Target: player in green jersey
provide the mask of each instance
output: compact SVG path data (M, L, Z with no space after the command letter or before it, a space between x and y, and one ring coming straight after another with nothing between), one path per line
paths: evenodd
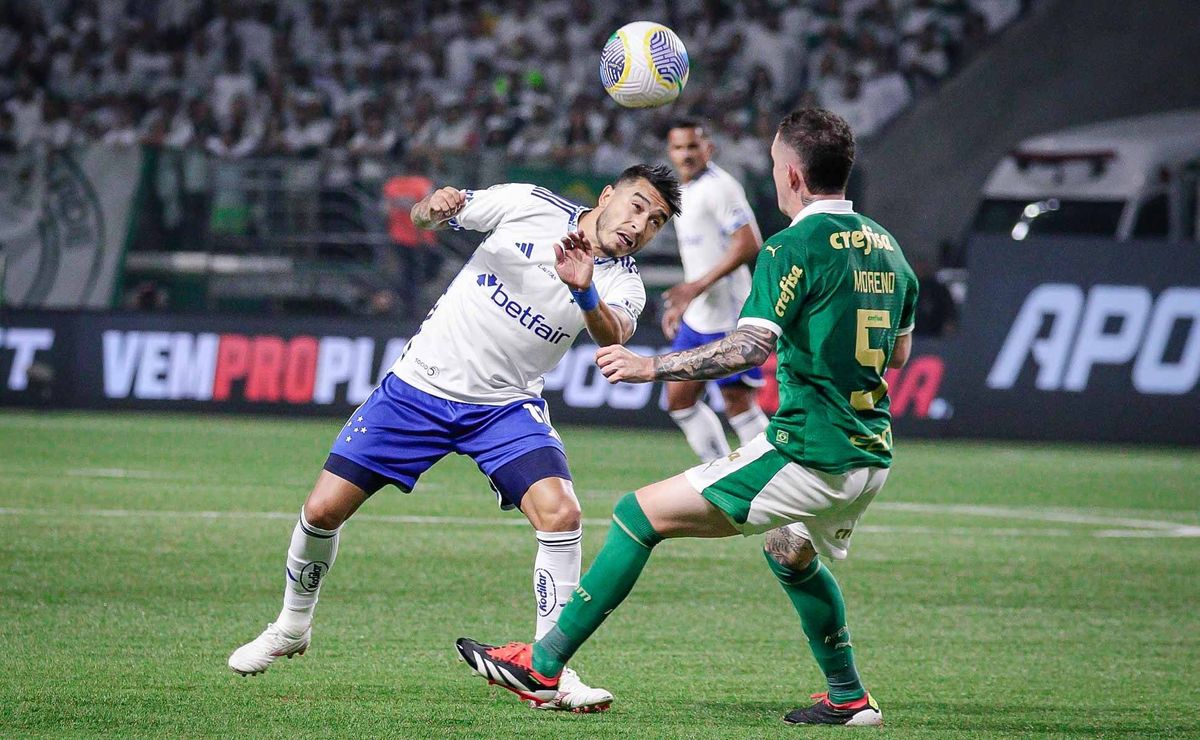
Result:
M759 365L776 349L781 402L765 433L725 457L626 495L617 503L607 540L552 630L535 644L512 643L498 648L462 638L456 646L474 671L536 703L555 698L558 676L566 662L630 592L655 546L666 538L766 534L765 559L800 616L805 635L829 685L814 704L789 712L784 721L795 724L881 725L883 716L857 675L840 587L817 555L843 560L856 522L888 478L892 444L885 367L902 367L910 355L918 282L893 237L874 221L854 212L844 193L854 156L853 135L844 120L829 111L808 108L788 115L781 123L771 149L779 208L793 220L790 226L766 241L758 258L751 291L735 332L704 347L645 358L616 345L599 349L596 360L609 381L712 380Z

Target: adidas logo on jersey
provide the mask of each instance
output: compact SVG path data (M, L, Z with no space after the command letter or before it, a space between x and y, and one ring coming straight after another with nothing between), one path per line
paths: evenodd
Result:
M516 243L515 245L518 250L528 258L531 258L533 249L533 243Z
M504 290L504 284L498 281L495 274L479 274L476 279L477 285L486 288L493 288L490 298L492 303L499 307L505 315L515 320L524 328L530 331L540 338L552 344L557 344L570 335L560 327L551 327L544 323L545 316L539 313L533 313L528 306L524 306L509 297Z

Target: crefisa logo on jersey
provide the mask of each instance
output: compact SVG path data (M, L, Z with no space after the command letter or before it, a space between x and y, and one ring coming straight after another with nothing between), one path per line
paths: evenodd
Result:
M477 276L476 281L478 285L486 289L492 289L490 297L492 303L499 307L504 314L518 322L522 327L551 344L557 344L565 338L569 339L571 335L564 331L561 327L553 328L543 323L545 316L539 313L533 313L528 306L523 306L505 292L504 283L499 281L494 274L483 273Z
M557 604L557 591L555 582L550 572L542 567L535 570L535 592L537 600L537 608L540 616L548 616Z

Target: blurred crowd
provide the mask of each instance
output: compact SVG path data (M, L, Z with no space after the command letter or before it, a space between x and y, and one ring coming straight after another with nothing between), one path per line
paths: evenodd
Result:
M220 158L284 155L327 159L326 182L382 183L389 162L401 158L436 165L447 157L469 158L480 165L528 162L611 173L643 158L661 155L660 118L685 112L712 120L723 165L741 175L769 170L765 141L781 113L799 104L821 104L845 115L861 138L869 140L921 93L936 86L1021 12L1027 0L679 0L645 0L633 15L672 25L689 48L692 77L680 103L664 111L620 111L605 95L598 81L598 53L611 32L632 17L628 8L585 0L467 0L371 2L352 0L7 0L0 16L0 151L40 146L65 147L95 142L200 150Z

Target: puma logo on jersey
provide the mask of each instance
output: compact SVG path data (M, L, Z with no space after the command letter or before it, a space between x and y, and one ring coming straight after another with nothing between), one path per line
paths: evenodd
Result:
M773 258L779 248L780 249L782 245L770 246L764 245L764 249L770 253Z

